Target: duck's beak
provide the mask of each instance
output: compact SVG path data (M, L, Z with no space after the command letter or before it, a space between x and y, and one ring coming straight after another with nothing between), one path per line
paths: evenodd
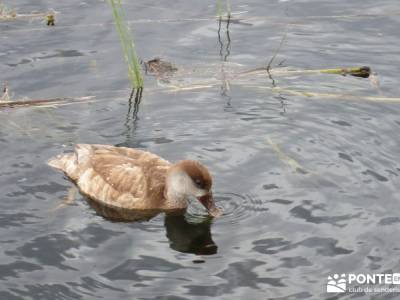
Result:
M197 199L204 205L204 206L207 210L209 214L213 217L217 217L221 215L222 215L222 210L215 205L212 194L211 192Z

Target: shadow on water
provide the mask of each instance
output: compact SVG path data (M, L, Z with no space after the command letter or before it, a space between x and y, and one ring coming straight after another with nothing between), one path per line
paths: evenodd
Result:
M176 251L184 253L190 253L198 255L209 255L216 254L218 248L212 239L211 231L212 217L195 218L185 215L186 210L174 210L165 212L165 217L164 224L166 231L166 235L169 241L170 248ZM164 211L157 210L130 210L106 206L86 197L86 199L90 206L101 216L113 222L133 222L148 221Z

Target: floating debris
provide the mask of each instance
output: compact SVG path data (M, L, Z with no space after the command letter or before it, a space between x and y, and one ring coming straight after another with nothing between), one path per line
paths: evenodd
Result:
M367 66L363 66L361 67L339 68L328 69L298 70L290 70L286 68L280 68L268 69L268 67L263 67L250 70L239 73L238 76L262 73L266 72L274 76L280 76L303 75L328 74L335 74L344 76L349 75L356 77L367 78L371 75L371 68Z
M38 107L36 106L45 107L52 107L77 103L85 103L89 102L95 98L94 96L85 96L87 97L71 98L58 98L40 99L28 100L16 100L0 101L0 109L6 108L29 107Z
M38 19L45 19L48 26L54 26L55 24L55 13L52 9L50 12L37 12L25 14L21 14L16 11L15 9L11 9L2 4L0 4L0 21L7 21L19 19L25 19L29 20Z
M285 93L291 95L298 96L302 96L310 98L327 99L341 100L362 101L380 102L391 103L400 103L400 97L371 96L357 95L348 94L330 93L322 93L310 91L295 90L290 88L273 87L269 87L258 85L252 85L244 84L243 87L248 88L254 88L268 90L278 93Z
M320 73L331 74L336 74L345 76L349 75L357 77L366 78L370 77L371 71L370 67L366 66L361 66L363 67L344 68L332 69L323 69L319 70Z
M144 61L145 71L149 73L153 73L157 75L162 75L168 73L172 73L178 70L179 69L172 64L172 63L165 61L160 58L156 57L156 58L150 60L146 62L145 63Z
M53 12L51 12L47 14L46 18L47 26L55 26L55 16Z
M152 74L156 76L159 79L165 82L169 82L169 78L176 72L178 71L178 68L176 67L171 63L163 60L157 57L148 61L143 63L146 75L147 74Z
M300 96L311 98L340 100L357 101L383 102L392 103L400 103L400 97L387 97L380 94L371 96L340 93L332 93L302 90L289 87L266 86L264 83L254 84L254 75L258 75L264 77L268 74L265 67L242 72L229 72L223 80L228 86L240 86L244 88L268 90L274 93L284 93L289 95ZM183 68L179 68L179 71L171 82L159 81L158 85L163 88L166 88L168 92L195 91L194 90L214 88L221 85L221 80L211 74L196 70L196 72L189 73ZM361 67L359 68L320 69L318 70L289 70L286 68L279 68L271 69L270 72L273 76L285 76L300 75L304 74L308 75L324 73L331 74L355 74L369 71L365 68L369 69L370 74L368 78L372 86L376 88L381 93L379 86L379 81L375 72L372 72L369 67ZM185 82L185 80L193 74L197 75L201 75L205 78L191 79Z
M307 170L302 166L295 160L284 153L276 143L272 141L271 137L267 137L267 142L278 156L280 160L289 166L295 171L300 173L303 174L314 173L312 172Z

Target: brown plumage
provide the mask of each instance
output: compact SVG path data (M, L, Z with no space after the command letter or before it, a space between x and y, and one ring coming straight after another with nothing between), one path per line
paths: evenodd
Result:
M108 206L125 209L152 210L172 210L186 208L188 198L195 195L213 216L220 213L213 203L211 190L212 184L212 178L206 167L194 160L184 160L173 164L154 154L141 150L103 145L77 144L74 153L62 154L52 159L47 163L51 166L61 170L76 183L81 192L93 200Z
M206 168L198 162L197 161L189 160L185 160L180 162L181 164L185 169L187 173L198 187L202 189L210 190L212 186L212 178L210 174Z

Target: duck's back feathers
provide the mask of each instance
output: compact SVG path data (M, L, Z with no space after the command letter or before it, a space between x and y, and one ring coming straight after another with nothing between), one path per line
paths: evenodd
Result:
M69 177L76 182L82 193L95 200L110 206L131 209L144 209L163 208L164 196L165 179L166 173L170 166L170 163L156 155L143 151L129 148L100 145L78 144L73 153L59 155L48 162L50 166L60 169Z

